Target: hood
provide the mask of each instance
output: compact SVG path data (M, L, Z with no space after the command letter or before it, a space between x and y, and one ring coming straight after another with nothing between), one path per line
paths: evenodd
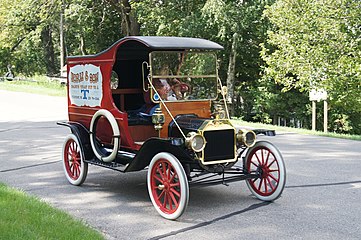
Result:
M192 132L197 132L204 123L206 121L210 119L204 118L199 118L197 115L193 114L187 114L183 115L178 115L174 118L186 136L189 132L194 131ZM169 137L177 137L182 138L182 135L174 122L175 121L171 121L168 127L168 132Z

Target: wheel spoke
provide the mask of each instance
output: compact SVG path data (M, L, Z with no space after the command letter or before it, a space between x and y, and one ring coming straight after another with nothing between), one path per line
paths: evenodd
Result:
M75 151L77 154L78 155L80 151L79 150L79 146L75 143L74 142Z
M258 188L259 192L261 190L263 179L260 179L259 185Z
M266 159L264 163L264 165L266 165L267 166L270 154L270 151L267 151L267 154Z
M172 192L168 193L170 194L171 199L175 206L175 209L178 208L179 203L176 199L173 193Z
M75 142L71 142L69 145L69 152L72 153L73 151L73 143Z
M159 182L163 184L163 180L156 175L153 175L153 178Z
M272 183L269 177L266 178L269 184L269 186L270 186L272 191L276 190L275 189L275 187Z
M272 179L278 183L279 181L279 179L275 178L272 174L268 174L268 177L272 178Z
M74 164L73 163L69 161L69 169L71 172L74 167Z
M80 169L79 165L75 165L75 177L78 177L80 173Z
M157 199L158 197L158 201L160 201L161 197L165 194L165 190L161 190L163 191L158 195ZM155 187L158 188L158 186Z
M167 167L165 162L162 162L162 169L163 173L162 171L164 179L166 179L167 175L166 170L167 172Z
M71 173L74 177L75 175L75 166L73 163L71 166Z
M176 196L180 198L181 195L180 192L177 191L173 188L171 188L170 191L171 192L176 195Z
M161 176L162 182L165 178L163 173L163 169L162 171L161 166L164 164L159 164L156 169L156 170L159 174Z
M169 180L171 182L173 182L176 177L178 180L178 175L177 174L173 169L172 173L173 172L170 177Z
M264 185L265 189L264 188L266 194L268 192L267 181L265 177L263 180L264 181Z
M276 159L275 159L266 167L269 168L274 164L272 163L276 162Z
M264 165L264 154L263 150L265 149L261 149L262 165Z
M254 155L256 158L260 166L262 164L257 154L257 152L255 152Z
M170 186L171 187L173 188L181 185L180 184L179 182L174 182L176 183L171 183Z
M166 208L167 202L167 193L165 192L163 200L163 208Z
M260 165L258 165L252 161L251 160L251 164L253 164L256 168Z
M168 197L169 210L172 210L173 209L173 205L170 193L168 192L167 191Z
M167 179L170 180L171 176L171 171L172 173L170 166L167 170Z

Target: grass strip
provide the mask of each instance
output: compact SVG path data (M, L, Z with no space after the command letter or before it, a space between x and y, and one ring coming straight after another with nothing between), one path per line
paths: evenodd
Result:
M30 196L23 192L9 187L1 183L0 184L0 239L10 239L14 240L21 239L35 239L39 240L52 239L105 239L100 233L62 211L54 208L35 197Z
M24 92L44 95L53 96L66 96L66 88L63 84L62 86L58 81L52 81L42 78L38 78L38 79L30 81L21 81L17 80L11 81L4 80L6 81L0 81L0 89L3 90L20 92Z
M247 122L240 120L232 120L233 123L240 126L248 127L253 128L275 130L281 132L290 132L302 134L313 135L330 137L335 138L347 139L352 140L361 141L361 135L342 134L330 132L324 133L326 132L307 130L309 129L298 128L286 127L268 124Z

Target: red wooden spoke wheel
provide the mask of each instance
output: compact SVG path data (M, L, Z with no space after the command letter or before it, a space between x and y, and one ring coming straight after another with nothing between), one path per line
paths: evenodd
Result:
M182 166L175 156L171 154L163 152L154 156L149 166L148 175L148 189L151 200L155 208L162 217L173 220L181 216L187 207L189 196L189 189L186 175Z
M87 175L88 168L88 164L83 161L84 158L77 137L73 134L69 134L66 139L63 146L63 164L64 172L69 182L74 185L80 185L84 182Z
M270 143L265 141L260 141L255 144L255 146L249 149L246 155L245 168L250 173L258 173L260 177L253 179L249 179L246 181L248 186L250 190L255 196L261 200L266 201L272 201L276 199L281 195L285 185L286 179L286 172L284 162L282 156L276 147Z

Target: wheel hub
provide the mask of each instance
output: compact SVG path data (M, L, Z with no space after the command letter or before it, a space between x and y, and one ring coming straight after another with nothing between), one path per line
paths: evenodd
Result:
M158 187L159 191L160 190L166 189L164 190L168 192L170 188L170 185L169 180L168 182L167 180L162 183L164 184L159 184Z
M260 165L257 170L258 170L259 174L261 177L261 178L265 178L269 175L269 171L268 167L264 165Z

